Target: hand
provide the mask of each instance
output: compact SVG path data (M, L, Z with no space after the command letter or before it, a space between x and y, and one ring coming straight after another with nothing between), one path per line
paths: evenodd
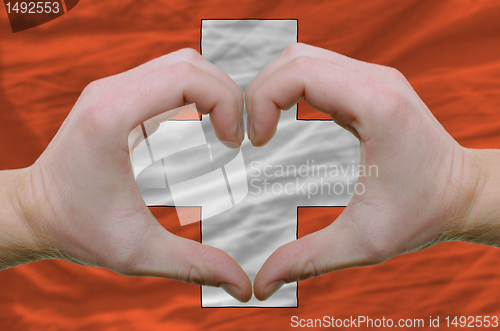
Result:
M185 49L166 55L126 72L93 82L85 89L53 140L37 161L30 167L22 171L24 187L20 202L24 210L23 223L27 224L39 255L48 258L60 258L80 264L104 267L124 275L164 277L202 285L220 286L241 302L251 299L251 282L239 265L228 255L221 250L173 235L163 228L153 216L143 201L135 181L129 156L129 133L147 119L188 103L195 103L202 114L210 114L210 118L219 139L240 145L244 134L242 117L243 109L243 92L227 75L204 59L195 50Z
M461 147L444 129L421 100L401 73L392 68L358 61L330 51L302 44L295 44L288 47L280 56L261 71L247 88L245 98L248 117L248 135L253 145L260 146L268 142L275 133L281 109L288 109L303 97L310 106L331 116L336 123L353 133L360 140L361 166L379 170L370 177L360 177L358 182L365 186L365 194L354 194L345 211L328 227L279 248L268 258L257 275L254 284L255 296L261 300L267 299L285 283L302 280L344 268L377 264L399 254L424 248L445 240L470 238L474 228L469 221L474 201L478 198L483 180L474 160L485 159L480 153ZM500 237L497 224L496 236L491 236L489 244L498 243Z

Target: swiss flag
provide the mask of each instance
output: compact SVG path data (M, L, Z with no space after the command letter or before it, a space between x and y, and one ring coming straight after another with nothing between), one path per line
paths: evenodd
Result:
M200 121L167 121L158 125L154 118L143 124L145 140L134 150L134 168L138 185L148 206L180 206L179 220L183 225L200 219L186 220L184 216L186 206L201 206L202 243L223 249L240 264L252 281L267 257L281 245L297 239L298 207L345 206L357 187L357 175L359 168L359 144L356 138L330 120L303 120L298 118L296 106L282 114L275 137L265 147L255 148L246 139L238 152L223 147L216 139L207 115ZM224 71L244 90L255 76L287 47L298 40L298 21L289 19L277 20L249 19L245 20L202 20L201 33L201 53L208 60ZM298 307L297 283L286 285L264 303L254 298L247 303L241 303L217 288L202 287L202 307ZM186 113L192 106L183 108L182 113Z
M157 1L110 0L106 1L81 1L71 14L36 28L13 34L6 13L0 15L0 169L22 168L32 164L52 139L86 85L94 80L128 70L149 60L184 47L200 49L201 19L298 19L299 41L328 49L361 60L395 67L402 72L447 131L464 146L472 148L500 148L500 44L498 40L500 4L495 1L468 2L407 0L274 2L270 1ZM298 283L298 308L201 308L200 286L162 279L124 277L103 269L84 267L58 260L39 261L0 272L0 330L290 330L293 316L305 319L329 317L344 319L361 315L376 318L408 319L423 318L428 327L430 317L439 317L442 329L447 316L500 316L500 254L497 248L454 242L441 244L419 252L403 255L376 266L343 270ZM327 226L341 213L343 207L298 207L298 237ZM153 213L164 227L178 235L201 241L201 221L181 227L175 208L151 207ZM319 119L321 115L299 101L298 119ZM199 208L189 209L193 217L201 217Z

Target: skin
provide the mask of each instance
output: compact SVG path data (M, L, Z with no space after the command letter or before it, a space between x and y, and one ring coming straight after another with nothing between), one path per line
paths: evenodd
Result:
M245 98L249 119L248 136L254 146L261 146L268 142L275 133L281 109L288 109L303 97L310 106L331 116L335 122L355 135L360 141L360 162L367 170L370 165L378 166L378 176L360 177L358 181L366 187L365 194L355 194L344 211L329 227L278 248L265 262L254 281L254 295L261 300L267 299L285 283L298 281L345 268L378 264L400 254L425 248L447 240L461 240L500 247L499 213L495 201L499 196L500 177L494 167L500 163L500 153L496 150L470 150L459 145L438 122L401 73L392 68L358 61L333 52L299 43L288 47L278 58L263 69L247 88Z
M91 83L84 91L52 141L36 162L26 169L0 172L0 211L1 230L0 268L4 269L15 265L45 258L59 258L80 264L103 267L124 275L163 277L202 285L219 286L239 300L248 301L252 294L251 282L239 265L228 255L221 250L173 235L160 225L144 203L134 179L129 153L129 133L147 119L188 103L195 103L202 114L209 114L219 140L240 145L244 132L242 117L243 109L243 92L227 75L204 59L193 49L184 49L159 58L126 72Z
M344 268L381 263L396 255L421 249L446 240L460 240L500 247L500 225L497 204L500 178L495 168L500 162L500 153L496 150L470 150L459 145L437 121L400 72L392 68L358 61L333 52L299 43L289 46L278 58L263 69L246 89L245 100L248 118L248 136L254 146L263 146L275 133L281 109L288 109L302 97L314 108L331 116L333 120L360 139L361 165L377 165L378 176L359 178L366 188L364 195L355 194L342 214L329 227L278 248L265 262L254 281L254 295L264 301L283 285ZM219 140L238 147L243 139L243 93L227 75L206 61L195 50L185 49L161 57L129 71L91 83L84 91L51 143L37 161L26 169L0 171L0 269L46 258L59 258L81 264L104 267L124 275L164 277L203 285L220 286L239 301L248 301L252 295L252 283L239 265L223 251L175 236L164 229L148 210L135 183L130 160L130 149L137 145L139 124L162 113L163 120L174 115L164 111L195 102L199 112L209 114Z

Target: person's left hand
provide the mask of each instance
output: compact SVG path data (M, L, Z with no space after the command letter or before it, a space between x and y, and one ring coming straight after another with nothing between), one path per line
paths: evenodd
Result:
M264 145L271 139L276 131L281 109L288 109L302 98L315 109L331 116L334 121L357 137L360 142L360 169L367 169L365 175L360 175L357 182L362 189L356 190L344 211L332 224L318 231L281 246L264 263L254 280L254 293L257 299L266 300L284 284L347 268L378 264L400 254L421 249L443 241L460 239L490 244L498 244L497 223L484 227L485 220L493 218L486 213L471 213L475 206L486 209L484 203L476 204L486 171L476 165L480 163L493 164L480 153L463 148L442 127L402 74L392 68L356 60L331 51L304 44L293 44L259 73L247 88L245 93L247 114L251 124L248 129L250 141L256 146Z

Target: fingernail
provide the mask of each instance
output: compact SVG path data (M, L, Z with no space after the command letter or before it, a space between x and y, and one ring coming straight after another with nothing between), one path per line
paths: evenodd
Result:
M232 284L227 283L223 283L220 285L220 289L221 288L234 298L238 300L238 301L242 301L242 292L240 288Z
M251 142L254 138L255 132L252 121L249 116L248 118L247 116L247 127L248 137Z
M243 143L244 137L244 121L242 117L241 119L238 126L237 137L241 145L242 141Z
M279 290L285 283L285 281L281 280L276 280L267 285L264 290L264 300L266 300Z

